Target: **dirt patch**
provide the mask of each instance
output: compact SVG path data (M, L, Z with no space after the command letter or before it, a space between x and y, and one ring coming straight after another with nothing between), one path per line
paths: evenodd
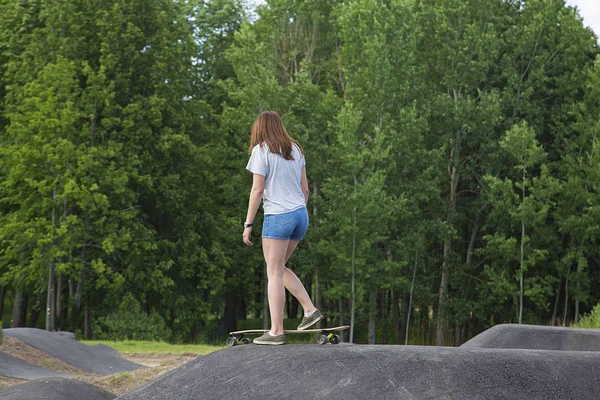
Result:
M198 357L197 355L183 354L185 355L155 354L132 354L122 353L121 356L130 361L135 362L148 367L132 371L119 373L107 376L89 375L82 375L75 378L94 385L119 396L131 391L148 382L181 365Z
M71 374L73 378L99 387L118 396L133 390L151 380L181 365L198 357L196 354L183 354L179 355L163 354L130 354L126 353L120 354L123 358L147 367L132 371L113 374L106 376L86 373L46 354L14 338L5 337L0 351L35 365L51 370ZM0 376L0 389L25 382L25 380L11 378Z
M133 362L149 367L170 367L182 365L184 363L192 360L198 357L198 354L187 353L178 355L166 354L147 354L125 353L121 353L121 357Z
M1 390L6 387L26 382L27 381L23 380L12 378L1 376L0 377L0 390Z

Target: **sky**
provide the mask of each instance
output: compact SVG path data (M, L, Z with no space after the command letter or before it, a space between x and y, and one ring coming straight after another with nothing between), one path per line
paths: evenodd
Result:
M575 6L579 9L579 13L583 20L584 25L589 26L595 33L597 37L600 37L600 0L566 0L566 3L571 6Z
M566 3L571 6L576 6L579 10L580 15L583 19L584 25L589 26L595 32L597 37L600 37L600 0L566 0ZM266 2L263 0L245 0L250 4L258 5L263 4Z

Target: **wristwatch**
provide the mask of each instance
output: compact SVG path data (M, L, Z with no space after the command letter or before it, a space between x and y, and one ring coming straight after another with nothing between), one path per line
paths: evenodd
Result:
M244 228L248 228L253 226L253 223L248 223L244 222Z

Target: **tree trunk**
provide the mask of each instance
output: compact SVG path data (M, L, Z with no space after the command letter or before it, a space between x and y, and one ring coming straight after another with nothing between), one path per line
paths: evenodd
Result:
M1 288L0 286L0 320L1 322L4 311L4 304L6 292L6 286L2 286Z
M224 327L226 332L231 332L237 330L237 312L236 308L237 296L237 290L234 288L228 288L225 292L224 321Z
M578 262L577 267L576 289L575 306L574 319L574 323L578 323L579 309L579 300L580 278L581 264L582 263Z
M380 309L381 311L380 320L382 324L382 335L381 344L387 344L388 340L388 320L387 315L388 317L388 311L387 290L383 289L382 288L380 298Z
M254 311L254 315L256 319L260 318L262 309L261 308L261 304L263 303L262 298L262 291L258 290L256 290L254 294L254 305L255 303ZM259 288L261 287L263 276L264 278L264 273L261 268L256 268L256 287Z
M16 289L13 307L11 323L11 328L25 327L27 310L27 297L22 290Z
M75 306L77 313L77 317L79 317L82 305L83 287L84 286L85 272L86 254L87 245L86 243L85 234L90 224L90 216L88 212L85 217L84 226L84 237L82 241L81 254L81 269L79 273L79 278L76 291L75 298Z
M399 303L397 298L396 293L392 287L391 292L391 309L393 324L393 332L394 340L398 341L402 337L400 332L401 328L399 316L400 311L399 308Z
M320 287L319 280L318 267L315 267L314 272L314 276L315 282L314 286L315 294L315 301L314 303L316 308L320 310L323 308L322 305L322 301ZM321 322L319 320L316 325L317 328L321 326Z
M351 264L352 269L351 284L351 312L350 335L350 343L354 343L354 334L355 312L355 263L356 241L357 212L356 206L355 208L354 206L353 219L352 247ZM354 193L356 196L357 188L357 179L355 174L354 179Z
M67 310L67 314L65 317L65 321L69 321L73 322L74 308L74 301L75 299L74 294L75 292L74 283L73 279L69 279L68 282L68 295ZM74 326L73 323L72 326Z
M452 244L450 236L444 242L442 272L439 290L438 301L438 305L436 325L436 346L442 346L446 343L444 336L446 316L446 306L449 288L449 260ZM456 159L458 156L460 134L457 134L455 147L451 152L451 162L448 166L448 172L450 180L449 205L447 216L448 227L453 225L453 217L456 205L457 191L459 178L458 163ZM455 100L457 95L455 92Z
M455 347L459 347L463 342L463 326L457 320L456 324L455 333Z
M78 327L81 323L82 299L85 281L84 278L85 278L83 269L80 271L78 281L76 286L71 318L73 327Z
M401 339L400 343L405 343L407 338L408 332L408 328L410 308L410 293L411 292L407 291L402 293L402 311L400 328L401 330Z
M49 263L47 292L46 311L46 316L45 329L48 331L55 331L55 311L56 299L55 288L56 284L55 279L55 261L53 258ZM51 216L53 230L56 225L56 209L53 205ZM52 198L53 202L56 202L56 189L54 189ZM54 238L52 243L54 246Z
M46 313L46 320L45 329L48 331L54 331L55 327L55 264L53 259L49 265L48 286L47 290Z
M519 304L519 308L518 323L521 324L522 322L523 305L524 287L524 252L525 230L525 223L524 219L521 219L521 233L520 256L520 281ZM524 204L525 200L526 169L526 165L523 165L522 186L522 200L521 204Z
M56 329L58 324L58 328L60 331L60 326L62 322L63 318L62 307L62 272L59 272L58 277L56 291L56 314L55 329Z
M405 339L404 344L407 345L408 343L408 338L410 319L410 315L412 307L412 297L414 288L414 284L418 262L418 251L417 249L415 256L415 263L413 269L413 274L411 283L411 287L408 304L407 306L407 310L406 314L407 314L406 320ZM403 304L403 308L404 310L404 306ZM404 315L404 311L403 309L403 313Z
M298 318L299 308L299 303L295 296L291 296L291 302L290 300L291 308L291 315L288 316L291 318Z
M551 326L556 326L557 322L557 316L559 301L560 295L560 291L562 284L562 280L559 280L559 285L556 291L556 295L554 305L553 313L551 322Z
M469 268L471 265L473 248L474 248L475 243L477 236L478 231L478 227L477 223L474 227L472 232L467 250L466 259L466 264Z
M284 307L284 318L292 318L291 301L294 296L288 291L284 289L284 296L285 300Z
M520 281L519 302L519 306L518 323L520 324L522 323L523 301L524 290L523 286L524 274L524 247L525 229L524 222L525 221L521 220L521 234L520 257Z
M238 320L246 320L247 318L247 303L245 297L242 295L238 294L236 298L237 298L236 311L237 309L236 315Z
M86 340L92 340L93 336L92 325L92 314L89 306L87 304L84 308L84 336Z
M376 292L372 290L369 294L369 312L368 335L368 344L375 344L375 328L376 306Z
M430 344L430 334L429 319L427 315L427 310L422 310L421 312L423 323L423 332L422 343L428 345Z
M311 299L315 299L313 290L314 286L313 282L314 278L312 271L305 276L304 281L303 283L307 292L311 297Z
M29 325L28 326L32 327L36 327L39 316L42 310L42 307L44 303L43 295L39 293L36 297L36 301L35 304L32 304L31 308Z
M343 326L344 324L343 302L343 300L341 297L338 302L339 312L339 326ZM346 341L344 340L346 333L346 331L342 331L341 333L342 341Z
M84 275L83 268L80 272L75 295L75 307L78 314L81 309L82 299L83 288L84 282Z
M563 326L567 327L566 326L567 321L568 305L568 294L569 278L571 267L572 266L569 266L565 283L565 300L564 307L563 322Z

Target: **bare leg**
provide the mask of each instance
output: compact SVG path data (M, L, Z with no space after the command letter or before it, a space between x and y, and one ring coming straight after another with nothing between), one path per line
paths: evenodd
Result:
M271 320L271 333L276 335L283 334L283 315L285 300L284 273L286 256L289 240L283 240L263 238L262 241L264 257L267 264L268 290L268 298Z
M284 285L290 292L301 304L305 313L315 311L316 309L300 279L292 271L286 267L284 267L284 272L283 279ZM290 240L287 249L285 260L286 264L289 259L299 242L300 241Z

